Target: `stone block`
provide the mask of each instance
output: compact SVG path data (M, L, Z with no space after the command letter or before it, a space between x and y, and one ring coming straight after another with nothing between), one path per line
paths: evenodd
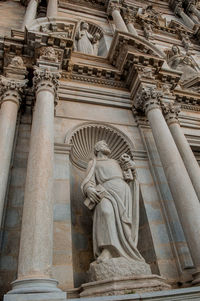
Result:
M71 213L70 204L54 204L54 221L70 221Z
M18 225L20 221L20 219L19 214L17 209L10 209L10 207L7 211L5 224L6 226L7 227L12 228L18 226Z
M12 256L2 256L0 262L0 269L6 271L12 271L16 269L17 267L17 260Z
M54 174L54 179L69 179L69 159L67 155L65 154L55 154Z
M70 203L70 185L68 180L55 180L54 183L54 197L55 203Z

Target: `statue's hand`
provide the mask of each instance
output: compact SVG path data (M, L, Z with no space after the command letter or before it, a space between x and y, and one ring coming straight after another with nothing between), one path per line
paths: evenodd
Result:
M125 163L123 167L124 167L124 170L129 170L127 169L135 170L136 166L134 162L135 161L130 160L129 162Z
M87 195L90 200L94 203L98 203L100 202L100 198L99 194L96 190L95 188L91 187L90 186L87 190Z

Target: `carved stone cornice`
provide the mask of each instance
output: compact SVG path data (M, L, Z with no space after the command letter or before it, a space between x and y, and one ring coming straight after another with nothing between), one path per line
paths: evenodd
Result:
M12 101L18 104L19 105L21 101L21 96L23 93L26 86L27 80L21 80L13 79L2 76L0 76L0 103L2 103L6 101Z
M160 102L161 93L154 88L156 87L143 87L141 86L137 92L137 94L133 103L133 110L147 114L150 110L157 109L161 109L161 100Z
M34 72L33 84L36 89L36 93L38 93L42 91L43 90L51 92L55 97L55 104L58 96L57 93L59 85L60 73L57 71L51 71L47 69L43 69L38 67L35 67Z
M179 125L179 121L178 117L181 111L181 109L180 105L175 104L171 104L172 103L168 104L162 104L162 108L163 114L168 125L172 124L173 123L178 123Z

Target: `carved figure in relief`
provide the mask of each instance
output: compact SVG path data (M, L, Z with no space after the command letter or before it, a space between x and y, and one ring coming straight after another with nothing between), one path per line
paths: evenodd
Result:
M89 27L88 23L84 22L85 23L82 23L81 27L78 31L76 35L77 45L77 51L87 54L94 54L94 51L92 43L93 40L93 36L88 32L89 28Z
M183 72L183 74L181 78L181 80L186 80L194 76L198 73L199 73L199 68L197 64L190 54L188 53L185 54L181 53L181 52L178 46L174 45L173 45L171 50L167 52L167 61L169 66L173 69L179 70L179 71Z
M97 263L99 263L112 258L119 257L136 260L144 263L144 260L137 249L139 214L139 190L135 172L135 164L127 154L123 154L119 162L109 158L111 152L106 142L104 141L100 141L96 143L94 148L95 158L89 162L85 179L82 184L82 190L86 197L85 204L90 210L93 210L93 251ZM131 183L134 187L132 196L130 187Z

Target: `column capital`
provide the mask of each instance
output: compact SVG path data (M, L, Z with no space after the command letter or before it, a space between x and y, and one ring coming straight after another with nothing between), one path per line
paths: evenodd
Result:
M161 109L161 100L160 102L161 92L159 91L157 91L155 87L141 87L137 93L136 97L134 102L133 109L134 110L145 113L147 114L150 110L157 109Z
M163 114L168 125L172 124L173 123L178 123L179 125L179 121L178 117L180 112L181 112L181 108L180 105L172 104L162 104L162 106Z
M57 94L59 83L60 73L57 71L52 71L48 69L43 69L39 67L36 66L34 72L34 78L33 80L34 86L36 89L36 93L41 92L39 91L45 90L51 92L55 97L55 103L57 98Z
M107 7L107 13L110 15L112 15L113 10L114 11L119 11L120 13L121 9L121 6L119 2L120 1L110 0Z
M21 94L23 94L24 89L26 86L27 80L21 80L13 79L2 76L0 76L0 106L3 102L7 101L11 101L14 102L18 105L20 105L21 99Z

